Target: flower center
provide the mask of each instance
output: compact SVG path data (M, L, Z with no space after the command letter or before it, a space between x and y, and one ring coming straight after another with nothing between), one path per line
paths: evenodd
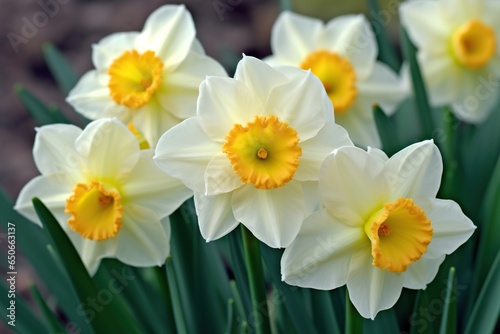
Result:
M291 180L299 164L299 157L302 153L302 148L298 145L299 139L296 131L284 122L280 122L275 115L268 116L256 116L254 120L245 125L235 124L226 137L222 150L230 160L234 171L244 183L250 183L259 189L268 189L280 187Z
M141 132L137 129L132 121L130 121L127 126L130 132L132 132L138 140L139 144L141 150L149 149L151 148L149 144Z
M383 208L372 215L365 224L364 229L371 242L372 247L373 265L390 272L404 272L410 264L419 259L427 251L427 247L432 238L433 232L431 225L431 221L425 216L425 212L418 207L411 199L400 198L394 203L386 203Z
M111 98L118 104L134 109L139 108L148 103L159 86L162 80L163 62L151 51L140 54L135 50L130 51L126 51L120 56L113 61L108 71L110 78L108 84Z
M459 27L454 33L452 37L452 48L454 56L459 63L467 67L474 69L484 66L492 58L496 51L496 38L494 30L490 26L486 25L479 20L473 19Z
M92 180L89 184L79 183L74 188L73 193L66 201L65 213L72 215L68 221L69 226L83 237L89 239L97 241L105 240L116 236L121 227L122 210L121 197L117 190L113 188L108 189L100 182Z
M348 60L333 52L325 50L318 50L311 53L304 59L300 65L301 68L306 70L310 69L322 82L328 95L332 102L336 114L341 114L347 111L354 101L357 95L356 80L355 70Z

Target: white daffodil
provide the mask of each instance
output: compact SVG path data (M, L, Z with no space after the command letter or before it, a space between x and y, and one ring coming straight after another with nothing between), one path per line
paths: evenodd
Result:
M70 238L90 273L94 274L97 270L101 259L105 257L114 257L127 264L142 267L163 264L169 253L170 226L168 216L192 194L179 180L168 177L158 169L153 160L153 150L140 150L138 142L134 136L122 123L115 119L102 119L90 123L83 131L76 126L59 124L44 126L38 129L33 150L34 160L41 174L30 181L22 190L14 208L34 222L40 224L31 202L32 197L38 197L50 209Z
M80 113L91 119L97 119L105 117L116 117L126 124L130 122L142 133L150 146L154 147L160 137L164 132L184 119L195 115L199 84L205 79L206 75L226 75L224 69L214 60L205 55L203 48L195 36L195 28L191 15L183 5L165 5L151 14L147 20L142 32L116 33L106 37L93 47L92 61L96 69L85 74L69 94L67 101Z
M400 7L400 16L410 38L419 50L417 55L431 104L437 106L451 105L456 116L465 122L476 123L484 121L498 102L500 70L500 7L499 1L477 0L443 0L435 1L424 0L404 2Z
M285 250L281 262L282 279L289 284L325 290L334 289L346 284L351 301L363 317L374 319L379 311L392 307L398 299L403 287L414 289L425 289L427 284L433 280L446 254L452 253L472 235L475 227L454 201L435 198L440 185L442 166L440 153L432 141L424 141L407 147L389 159L381 150L371 149L367 152L355 147L340 148L328 156L321 167L319 188L323 208L307 218L293 243Z
M345 130L334 123L332 106L319 80L309 72L292 67L281 67L273 68L256 58L244 56L238 64L234 78L209 77L201 84L196 117L190 118L166 132L161 138L156 149L155 161L165 172L180 179L196 193L194 197L202 236L209 241L222 237L235 228L239 222L246 226L257 238L272 247L286 247L295 237L306 214L311 211L320 203L316 196L320 163L334 149L344 145L353 145Z
M334 106L335 118L336 123L345 127L355 144L362 146L380 147L381 143L373 115L373 106L378 103L389 116L393 113L396 107L407 95L408 88L388 66L376 60L378 49L371 27L363 15L348 15L334 18L325 25L320 20L284 11L275 22L271 37L271 46L273 55L264 60L273 65L289 65L312 71L322 82L326 91Z

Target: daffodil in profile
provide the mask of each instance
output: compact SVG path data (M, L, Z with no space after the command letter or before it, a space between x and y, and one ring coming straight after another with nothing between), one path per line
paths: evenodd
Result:
M271 41L272 55L264 60L273 65L289 65L312 71L322 82L325 90L333 103L336 123L344 127L356 145L377 147L381 145L373 114L373 106L378 103L389 116L408 93L408 86L386 65L376 60L378 49L371 27L363 15L347 15L334 18L325 25L322 21L290 12L283 12L277 19L272 30Z
M306 214L312 211L319 203L317 196L317 186L320 164L329 153L340 146L352 144L345 130L334 123L332 106L319 80L309 72L293 67L271 67L258 59L244 56L238 64L234 78L209 77L201 84L197 115L172 128L162 136L156 148L155 161L165 172L182 180L195 193L194 197L202 235L208 241L222 237L232 230L241 222L260 240L272 247L286 247L295 237Z
M136 137L117 119L101 119L91 123L83 130L75 126L59 124L44 126L38 129L33 150L35 163L41 174L30 181L22 190L14 208L37 224L41 224L30 201L37 196L49 208L68 235L90 273L95 273L102 258L113 257L129 265L143 267L163 264L169 253L170 226L168 216L192 194L179 180L166 176L158 169L153 160L153 150L140 150Z
M401 3L400 12L401 20L410 38L418 49L417 55L431 104L436 107L450 105L456 116L463 121L471 123L478 123L484 121L498 103L500 71L500 8L499 1L479 0L441 0L437 1L420 0Z
M441 182L442 163L439 151L432 141L424 141L407 147L389 159L383 152L377 149L362 150L355 147L340 148L327 157L321 167L319 191L323 207L305 220L297 237L285 251L281 261L282 279L289 284L318 289L328 290L347 285L351 301L363 317L374 319L378 312L392 307L398 299L403 287L411 289L424 289L434 278L446 254L452 253L472 235L475 227L454 201L435 198Z
M93 46L92 59L95 69L86 73L69 94L67 100L78 112L91 119L97 119L105 117L116 117L126 124L132 122L134 126L144 137L150 147L154 147L162 134L169 128L187 118L195 115L199 84L205 79L206 75L226 75L224 69L214 60L205 55L203 48L195 36L195 27L191 16L183 5L165 5L153 12L146 21L142 32L115 33L104 38Z

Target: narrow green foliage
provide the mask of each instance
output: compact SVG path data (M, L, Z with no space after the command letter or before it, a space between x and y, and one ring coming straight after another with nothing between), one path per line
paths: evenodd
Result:
M67 95L71 89L75 86L78 80L78 77L71 66L66 58L51 44L47 42L42 48L43 54L46 62L56 82L63 93Z
M39 126L57 123L71 123L58 108L54 107L48 107L33 94L20 84L16 84L14 87L14 91L25 107Z
M350 300L348 291L346 288L346 309L345 330L345 334L358 334L363 332L363 319L354 306Z
M31 285L30 288L31 293L40 309L45 320L47 327L50 328L50 333L66 333L62 325L54 314L47 305L44 300L40 293L35 285Z
M446 288L446 294L445 296L443 314L441 320L440 334L453 334L457 332L457 301L458 297L455 292L456 288L456 284L455 267L450 267Z

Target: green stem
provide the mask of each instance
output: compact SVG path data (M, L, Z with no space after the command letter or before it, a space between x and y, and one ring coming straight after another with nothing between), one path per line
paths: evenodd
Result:
M442 197L447 198L452 197L455 192L456 182L455 183L458 165L457 158L456 127L458 120L453 115L450 108L448 107L444 109L444 119L445 135L442 147L444 152L445 166L445 173L443 182L444 184L442 193Z
M185 321L183 315L183 310L181 302L181 298L179 292L175 275L172 259L173 258L169 257L166 262L166 270L169 288L171 292L172 303L175 323L177 329L177 333L186 334L188 333Z
M345 330L345 334L354 334L363 333L363 319L358 312L350 300L348 291L346 288L346 317Z
M242 226L241 229L245 256L245 260L249 281L252 304L252 315L248 318L251 324L253 322L257 334L270 334L271 331L266 292L259 243L257 239L246 228Z

